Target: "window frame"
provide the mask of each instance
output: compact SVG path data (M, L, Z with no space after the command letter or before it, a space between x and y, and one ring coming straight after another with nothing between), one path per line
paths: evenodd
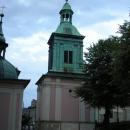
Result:
M67 64L72 64L73 62L73 51L68 50L64 50L64 63Z

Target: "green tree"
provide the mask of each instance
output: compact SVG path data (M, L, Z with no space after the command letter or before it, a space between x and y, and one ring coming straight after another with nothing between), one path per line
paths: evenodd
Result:
M22 129L24 130L27 125L28 127L31 123L31 119L32 120L30 116L26 114L25 114L23 115L22 116Z
M118 106L124 107L130 105L130 75L130 22L126 21L125 21L122 26L121 24L118 32L120 33L119 41L120 47L119 47L117 52L116 55L114 62L114 66L113 77L114 75L113 83L120 87L121 91L120 92L119 101L123 103ZM117 103L118 105L118 102Z
M113 66L114 56L118 47L118 38L116 37L112 37L105 40L99 40L97 44L94 44L88 48L88 52L86 53L85 54L85 64L85 72L84 85L81 87L76 89L76 94L89 104L92 106L105 109L104 120L104 126L107 128L105 128L106 130L109 126L109 120L111 112L111 109L117 104L116 101L116 96L119 88L113 84L112 85L113 77L113 72L112 74Z
M108 129L109 126L110 110L116 106L120 107L124 107L130 105L129 100L130 102L130 22L126 21L125 21L123 25L120 25L118 33L120 33L120 37L112 37L105 40L99 40L97 44L94 44L88 48L88 52L86 53L85 54L85 74L84 83L82 87L76 89L76 95L80 97L86 102L92 106L105 109L104 120L103 122L105 127L105 130Z

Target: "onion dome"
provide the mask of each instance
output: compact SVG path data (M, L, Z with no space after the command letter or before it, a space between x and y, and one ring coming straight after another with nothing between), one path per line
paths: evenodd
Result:
M16 68L9 62L1 57L0 58L0 79L18 79L19 72L17 68Z
M0 22L0 79L18 79L18 74L19 76L20 71L16 68L9 62L5 59L5 55L6 49L8 46L8 45L5 41L7 40L5 40L2 28L2 19L4 16L3 12L2 14L0 14L1 19Z

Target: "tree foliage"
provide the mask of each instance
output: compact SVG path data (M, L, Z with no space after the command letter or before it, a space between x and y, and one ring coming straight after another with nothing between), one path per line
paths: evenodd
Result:
M129 105L130 89L130 22L126 21L125 21L123 25L120 25L118 33L120 33L120 37L115 37L113 36L105 40L99 40L97 44L94 44L88 48L88 52L85 53L85 74L84 83L82 87L76 89L76 94L80 97L86 102L92 106L105 108L106 111L104 117L104 122L109 123L110 111L110 110L116 106L124 107L125 106Z
M113 56L116 52L115 51L117 48L118 42L117 44L118 39L115 37L111 37L111 38L104 40L99 40L97 44L94 44L88 48L88 53L85 53L86 62L85 67L85 80L84 85L76 90L76 92L82 99L88 103L93 106L102 107L108 106L111 108L113 108L115 104L115 96L114 96L117 91L117 88L113 86L112 81L113 80L112 76L113 62L114 58Z
M116 54L116 57L114 63L115 67L114 65L113 77L114 75L114 81L113 83L119 86L121 90L122 90L120 95L120 99L119 101L123 103L119 106L123 106L122 107L130 105L130 22L127 21L126 20L122 26L121 24L118 32L122 35L119 38L119 43L120 45L118 50Z
M25 126L29 126L31 123L31 117L29 115L25 114L23 115L22 116L22 125L23 129Z

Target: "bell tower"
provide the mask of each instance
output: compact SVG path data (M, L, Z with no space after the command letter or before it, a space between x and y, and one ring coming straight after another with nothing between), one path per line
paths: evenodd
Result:
M49 60L48 71L55 72L59 72L76 73L82 73L83 69L82 67L83 61L83 42L84 36L81 35L76 28L72 23L72 17L74 13L69 3L68 4L68 0L66 0L66 1L59 13L60 15L60 23L55 32L52 33L49 40L48 39L49 51Z
M84 103L78 98L75 98L74 91L76 87L81 87L84 76L83 69L83 42L84 36L80 34L76 27L73 25L72 20L73 22L73 17L72 17L74 13L70 5L67 0L66 0L62 8L59 13L60 15L60 20L59 25L56 30L51 35L48 41L49 49L49 55L48 72L40 77L36 84L38 85L37 92L37 104L36 117L38 130L83 130L87 129L92 130L94 125L86 122L94 121L89 117L93 117L91 115L91 111L88 106L87 110Z

